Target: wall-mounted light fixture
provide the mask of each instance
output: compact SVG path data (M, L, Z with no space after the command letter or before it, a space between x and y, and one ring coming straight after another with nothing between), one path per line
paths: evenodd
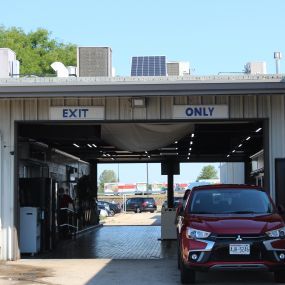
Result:
M144 108L146 105L146 99L143 97L139 98L133 98L131 99L132 107L135 108Z

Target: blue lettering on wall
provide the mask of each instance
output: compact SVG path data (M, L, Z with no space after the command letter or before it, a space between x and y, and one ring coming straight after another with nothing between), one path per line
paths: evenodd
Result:
M68 109L63 109L63 118L67 118L68 116Z
M69 109L69 113L70 113L69 117L73 117L75 118L78 116L76 114L78 109L73 109L75 110Z
M212 116L214 109L214 107L211 108L211 107L208 108L210 116Z
M194 116L202 116L202 108L194 108Z
M192 116L193 114L193 108L187 108L186 111L186 115L188 116Z
M208 117L206 116L212 117L214 112L215 107L188 107L185 111L186 115L189 117Z
M63 118L86 118L89 110L88 108L81 108L83 109L78 108L72 109L68 108L64 108L62 111L62 114Z

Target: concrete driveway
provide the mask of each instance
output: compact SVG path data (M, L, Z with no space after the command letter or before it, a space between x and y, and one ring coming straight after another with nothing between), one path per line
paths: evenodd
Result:
M98 228L79 236L74 240L68 240L62 243L55 251L35 257L24 256L21 260L0 263L0 285L33 285L37 284L56 285L129 285L160 285L180 284L180 276L177 268L176 249L176 241L167 240L161 241L160 236L160 217L158 213L151 214L147 213L134 214L128 213L105 219L103 227ZM197 284L239 284L243 285L262 284L273 285L273 274L266 272L211 272L211 273L197 273Z
M172 259L144 260L123 260L101 259L53 259L49 260L37 259L29 260L22 260L14 262L9 262L5 265L0 265L0 285L32 285L36 284L57 285L104 285L108 284L121 285L157 285L162 284L167 285L180 284L179 279L179 272L176 268L176 260ZM243 285L264 284L270 285L274 283L272 274L264 272L222 272L215 272L211 273L198 273L197 284L202 284L206 285L215 284L239 284Z

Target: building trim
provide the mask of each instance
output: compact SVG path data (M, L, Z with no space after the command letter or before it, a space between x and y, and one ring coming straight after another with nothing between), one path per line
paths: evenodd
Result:
M187 78L181 77L160 77L156 79L143 77L143 79L126 77L112 78L69 78L65 79L57 78L38 78L14 79L0 80L0 98L29 97L57 97L61 96L76 97L83 97L90 96L94 97L101 96L109 97L144 96L176 96L219 95L237 95L270 94L285 94L285 78L281 76L262 76L258 77L254 76L232 77L198 77L184 76Z

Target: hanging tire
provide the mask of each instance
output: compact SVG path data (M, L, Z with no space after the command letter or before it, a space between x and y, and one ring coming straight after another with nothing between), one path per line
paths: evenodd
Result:
M276 283L285 283L285 271L278 271L274 272L274 278Z
M194 284L195 282L196 276L195 271L190 269L186 267L181 259L180 260L180 275L181 283L184 284Z
M136 211L136 213L140 213L141 212L140 208L137 208Z

